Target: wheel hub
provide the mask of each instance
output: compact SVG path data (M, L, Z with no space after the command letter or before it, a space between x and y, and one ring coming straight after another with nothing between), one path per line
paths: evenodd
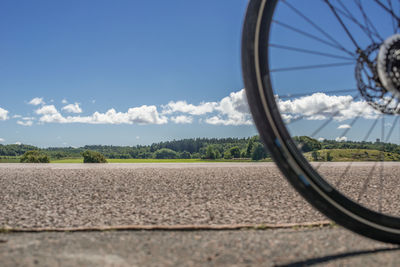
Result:
M378 56L377 61L377 69L378 75L383 87L394 95L398 98L400 97L400 34L395 34L387 39L380 47Z
M396 34L391 36L381 44L372 44L363 51L359 51L359 55L356 66L355 72L358 89L365 100L373 107L383 113L390 114L396 114L400 113L400 40L400 34Z

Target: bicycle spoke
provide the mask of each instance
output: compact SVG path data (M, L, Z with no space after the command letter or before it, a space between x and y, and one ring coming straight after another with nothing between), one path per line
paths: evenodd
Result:
M388 141L390 138L399 119L400 117L398 116L396 116L396 117L391 128L390 129L388 134L385 140Z
M345 52L350 55L354 58L356 58L355 54L350 51L346 49L343 50L342 48L337 46L337 45L331 43L318 37L303 31L297 28L291 26L287 24L282 22L275 19L276 20L272 20L272 22L283 27L288 29L305 36L312 39L316 40L326 45L330 46L339 50Z
M354 60L352 58L340 56L332 54L326 53L310 50L287 46L283 45L275 44L269 44L269 47L273 47L275 48L282 49L299 52L317 55L333 58L350 60Z
M283 2L285 4L292 10L306 21L321 33L327 38L337 45L337 46L341 48L341 50L346 50L341 44L325 31L310 19L301 12L286 1L284 0L280 1Z
M323 91L319 91L307 93L298 94L294 94L278 95L277 98L281 99L294 98L299 97L313 95L311 94L318 93L330 94L337 93L347 93L356 91L359 89L339 89L341 90Z
M385 128L384 121L385 123L383 114L382 116L381 131L382 149L380 153L380 158L379 160L381 161L380 166L381 164L379 179L380 184L379 187L380 192L379 199L379 204L378 209L380 213L382 209L382 199L383 189L382 191L383 183L383 179L384 157L385 159L384 150L384 144L386 140L384 140L384 135L385 137L384 130L384 126Z
M339 187L343 178L344 177L346 176L351 167L353 163L354 162L350 162L343 173L341 175L339 180L336 184L336 187ZM377 118L372 125L363 139L363 141L369 140L368 139L369 137L376 125L379 119L380 118Z
M395 21L393 17L391 17L392 21L393 33L395 34L397 31L397 29ZM394 13L393 8L392 2L391 0L387 0L390 10L392 10Z
M283 68L271 69L270 72L278 72L291 71L309 69L327 68L332 67L337 67L351 65L356 64L353 62L345 62L341 63L334 63L328 64L310 65L301 66L289 67Z
M355 0L355 4L357 5L361 12L364 20L364 22L367 28L368 28L368 25L370 25L372 30L374 31L375 35L379 37L379 38L383 43L383 39L379 34L377 30L373 24L368 17L360 1L361 0Z
M335 7L336 10L343 15L353 22L355 24L368 36L372 43L374 43L376 42L372 36L374 35L377 38L382 42L384 40L375 32L371 31L368 27L368 25L364 26L359 22L358 21L347 8L343 3L341 0L338 0L339 4L343 9L342 11L339 7Z
M357 43L347 27L346 26L340 17L337 13L335 9L331 3L330 4L329 0L324 0L325 2L329 7L343 28L350 39L353 43L357 50L358 51L360 51L361 50L359 45Z
M376 161L370 171L368 175L363 184L362 190L360 191L358 196L357 201L360 201L362 196L366 193L368 184L369 184L369 182L372 177L374 171L375 171L378 161Z
M304 115L296 118L287 123L288 124L290 124L301 120L307 117L314 116L329 109L335 108L341 104L345 105L346 107L353 101L357 99L361 95L357 94L354 96L352 96L352 99L344 102L342 103L338 103L334 105L328 106L326 106L314 113L306 116ZM337 115L339 113L338 110L335 114Z
M381 2L378 0L373 0L381 7L391 15L392 15L393 18L396 19L398 24L400 23L400 20L398 16L389 8Z

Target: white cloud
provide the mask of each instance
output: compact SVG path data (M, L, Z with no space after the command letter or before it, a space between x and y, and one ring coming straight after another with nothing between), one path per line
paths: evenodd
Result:
M0 107L0 120L5 120L9 119L8 114L10 112Z
M171 117L171 121L172 121L177 124L189 124L193 122L193 117L190 116L180 115L181 116Z
M63 107L62 110L70 113L82 113L82 109L80 108L79 103L73 103L75 104L70 104Z
M371 119L376 118L379 113L374 109L365 101L355 101L351 95L343 96L330 96L323 93L314 93L314 94L292 100L287 100L285 101L278 98L277 102L281 113L292 118L299 117L303 117L309 120L321 120L333 117L336 121L341 121L360 116L366 119Z
M0 138L0 142L4 142L5 140L6 139Z
M19 142L14 143L17 145L21 145L23 143Z
M18 120L20 121L17 121L17 124L24 126L32 126L33 125L33 121L32 120L22 121Z
M205 119L204 121L209 124L218 125L251 125L252 122L247 103L247 101L244 88L237 92L233 92L228 96L217 102L203 102L198 105L189 104L185 101L170 102L166 105L163 108L162 114L185 113L193 116L197 116L209 114L213 115ZM181 116L170 118L173 122L179 117L183 119ZM186 123L192 123L192 120Z
M222 99L218 104L215 110L221 114L205 119L206 123L217 125L217 124L224 125L250 125L253 123L250 114L247 102L246 94L244 89L237 92L230 93L230 95Z
M162 114L170 114L178 112L185 113L187 113L191 115L202 115L213 112L218 104L215 102L205 102L201 103L198 105L189 104L185 101L179 101L175 102L171 101L166 105L161 107L163 108Z
M35 113L39 115L53 115L58 114L58 112L54 105L46 105L36 110Z
M41 109L37 110L36 113L42 115L38 120L42 123L77 123L100 124L164 124L168 122L168 118L164 116L160 116L157 110L157 106L150 106L144 105L140 107L131 108L126 112L118 112L114 109L110 109L104 113L96 112L89 116L70 116L64 117L58 112L54 106L46 106Z
M21 119L26 121L27 120L34 120L37 118L33 117L22 117Z
M21 118L22 116L17 114L15 115L13 115L12 118Z
M343 137L339 137L335 138L335 141L340 142L342 142L347 141L347 137L345 136L341 136Z
M64 99L60 102L63 104L68 104L68 101L65 99Z
M352 127L350 125L346 124L341 124L343 125L339 125L338 128L339 129L349 129Z
M326 138L320 137L319 136L318 141L323 142L325 139Z
M29 103L29 104L37 106L38 105L44 105L45 103L43 100L43 98L35 97L37 98L33 98Z

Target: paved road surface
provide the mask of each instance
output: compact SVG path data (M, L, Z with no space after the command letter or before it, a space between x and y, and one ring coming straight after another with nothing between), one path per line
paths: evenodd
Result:
M105 164L95 165L73 164L26 165L16 164L0 164L0 227L54 227L147 224L166 224L170 225L185 224L280 223L317 221L327 219L310 207L285 181L273 163L209 163L201 164L191 163L189 164ZM379 180L380 166L376 167L366 191L361 200L377 209L380 205L384 212L400 215L400 190L397 177L400 167L399 163L386 163L384 173L384 181ZM365 178L373 167L373 163L354 163L346 178L341 176L347 163L325 163L318 169L323 173L330 176L332 184L340 181L340 188L347 192L352 196L357 196ZM384 186L382 191L380 185L381 181Z
M291 229L277 230L207 231L184 232L168 231L151 231L147 232L122 231L59 233L22 233L0 234L0 252L1 266L156 266L277 266L281 265L296 266L312 265L325 266L398 266L400 259L400 248L369 240L350 233L338 227L328 228L319 229L297 230Z
M98 165L64 164L36 165L0 164L0 227L32 228L41 227L71 227L146 224L171 225L193 224L272 223L311 222L327 219L302 200L286 182L272 163L227 163L223 164L116 164ZM326 265L395 266L400 260L399 250L395 247L362 238L337 227L325 227L321 229L302 229L218 231L121 231L56 233L52 232L36 233L0 233L0 266L34 265L53 266L61 263L65 266L94 266L103 265L114 266L171 265L236 265L240 266L257 265ZM382 209L395 214L400 211L400 194L397 177L400 164L386 162L384 171L380 172L378 166L370 178L367 193L361 196L361 200L377 208L379 199L383 199ZM372 163L355 163L346 177L341 176L347 165L343 163L322 164L319 171L331 177L331 183L340 183L340 187L351 196L357 195L366 175L371 172ZM378 186L382 181L384 186L382 191ZM384 173L384 182L379 174Z

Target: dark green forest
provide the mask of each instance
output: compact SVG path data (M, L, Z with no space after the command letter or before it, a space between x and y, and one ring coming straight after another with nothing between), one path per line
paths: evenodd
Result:
M107 158L112 159L186 159L194 158L211 159L225 159L246 158L256 160L263 159L269 157L268 153L264 148L258 136L246 138L200 138L177 140L155 143L149 145L127 146L89 145L77 148L69 147L60 147L40 148L33 146L23 144L19 145L14 144L10 145L0 145L0 157L21 157L26 151L38 150L45 153L52 159L75 158L82 157L83 152L89 150L98 152L102 154ZM305 136L302 136L293 138L303 152L310 152L325 149L365 149L376 150L400 154L400 146L392 143L384 143L377 140L374 142L341 141L327 140L321 141Z
M0 145L0 157L21 157L26 151L39 150L45 153L52 159L74 158L81 157L83 152L88 150L98 152L102 154L107 158L112 159L180 159L200 158L207 159L218 159L223 158L227 159L238 158L251 158L255 160L259 160L267 157L267 153L264 149L258 137L257 136L246 138L224 138L220 139L214 138L201 138L177 140L155 143L148 145L126 146L90 145L78 148L68 147L61 147L39 148L27 145Z

